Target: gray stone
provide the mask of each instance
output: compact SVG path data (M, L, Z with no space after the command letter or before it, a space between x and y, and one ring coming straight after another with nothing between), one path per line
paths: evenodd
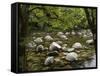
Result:
M65 34L62 32L58 32L57 34L58 36L63 35Z
M42 43L43 41L41 37L39 37L35 39L34 42L38 43Z
M54 50L60 51L61 47L58 43L54 42L52 42L49 47L50 52L51 51L56 51Z
M50 65L54 63L54 57L52 56L48 57L47 57L44 63L44 65Z
M75 48L68 48L67 51L70 52L75 51Z
M77 42L75 43L74 43L72 47L76 49L81 49L82 47L81 43Z
M94 40L93 42L93 39L89 39L91 40L87 40L86 43L89 44L93 44Z
M38 45L36 49L36 52L40 52L44 51L44 46L42 45Z
M54 39L49 35L47 35L47 37L46 35L44 39L47 41L52 41Z
M70 52L72 53L67 53L66 58L66 60L71 61L78 60L78 54L74 52Z
M63 35L58 36L62 39L67 40L69 39L64 35Z

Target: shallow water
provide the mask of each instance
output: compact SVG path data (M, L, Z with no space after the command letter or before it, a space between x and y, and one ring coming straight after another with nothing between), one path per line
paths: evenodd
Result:
M83 65L85 66L83 67L96 67L96 55L93 55L91 60L87 61L85 61Z

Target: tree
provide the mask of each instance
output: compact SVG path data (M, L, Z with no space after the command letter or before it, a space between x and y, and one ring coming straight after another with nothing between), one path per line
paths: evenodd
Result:
M96 47L97 42L96 44L97 41L96 40L96 34L97 28L96 30L97 26L96 20L97 22L96 18L97 20L96 15L96 13L97 9L95 8L84 8L84 12L85 11L88 22L89 28L90 28L93 35L94 43Z

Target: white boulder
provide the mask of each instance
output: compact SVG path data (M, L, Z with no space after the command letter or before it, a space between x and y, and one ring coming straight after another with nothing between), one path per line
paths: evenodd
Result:
M58 36L63 35L65 34L62 32L58 32L57 34Z
M78 54L74 52L70 52L72 53L67 53L66 58L66 60L71 61L78 60Z
M62 39L67 40L68 38L64 35L63 35L58 36Z
M68 48L67 51L70 52L74 51L76 49L74 48Z
M72 47L76 49L78 49L82 48L82 44L78 42L74 43Z
M28 48L35 48L37 45L33 42L31 42L26 45Z
M44 65L49 65L54 63L54 57L52 56L48 57L47 57L44 63Z
M93 39L89 39L91 40L87 40L86 43L89 44L93 44L94 40L93 42Z
M50 52L51 51L55 51L55 50L59 51L61 48L61 47L58 43L54 42L52 42L49 47Z
M70 35L70 32L66 32L65 34L66 36Z
M46 35L44 39L47 41L52 41L54 39L49 35L47 35L47 37Z
M39 37L35 39L34 42L38 43L42 43L43 41L41 37Z
M76 35L76 34L73 30L71 33L72 35Z

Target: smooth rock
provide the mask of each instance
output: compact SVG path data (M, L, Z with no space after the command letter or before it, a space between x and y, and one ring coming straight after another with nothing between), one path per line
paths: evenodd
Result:
M71 33L72 35L76 35L76 34L73 30Z
M26 45L28 48L35 48L37 45L33 42L31 42Z
M54 50L60 51L61 47L58 43L54 42L52 42L49 47L50 52L51 51L56 51Z
M58 36L62 39L67 40L69 39L64 35L63 35Z
M37 38L33 41L37 43L42 43L43 41L41 37Z
M54 39L49 35L47 35L47 37L46 35L44 39L47 41L52 41Z
M44 46L42 45L38 45L36 48L37 53L38 52L42 52L44 50Z
M74 43L72 47L76 49L78 49L82 48L82 47L81 43L77 42L75 43Z
M71 61L78 60L78 54L74 52L70 52L72 53L67 53L66 58L66 60Z
M91 40L87 40L86 43L89 44L93 44L94 40L93 42L93 39L89 39Z
M66 32L65 34L66 36L70 35L70 32Z
M67 51L70 52L74 51L76 49L74 48L68 48Z
M54 57L52 56L48 57L47 57L44 63L44 65L50 65L54 63Z
M57 34L58 36L63 35L65 34L62 32L58 32Z

